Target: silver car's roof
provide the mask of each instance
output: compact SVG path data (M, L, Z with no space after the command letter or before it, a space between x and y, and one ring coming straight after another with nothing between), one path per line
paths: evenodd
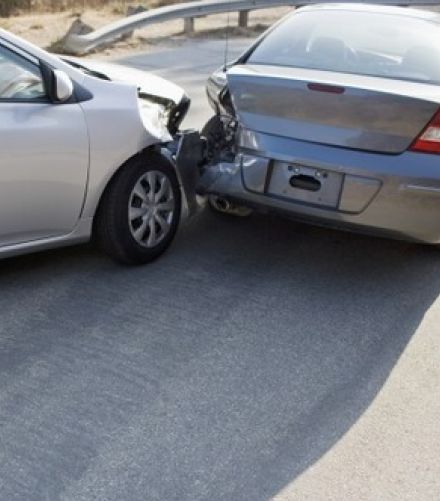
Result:
M317 4L303 7L294 12L298 13L301 12L323 10L361 12L365 12L389 15L410 17L433 22L440 23L440 13L432 11L413 8L372 4L346 3L330 3L326 4Z

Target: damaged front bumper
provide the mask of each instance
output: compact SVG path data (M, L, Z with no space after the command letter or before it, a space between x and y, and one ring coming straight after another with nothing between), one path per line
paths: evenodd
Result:
M183 197L184 205L184 216L189 217L198 212L199 206L196 194L196 189L199 178L199 167L203 162L205 154L205 143L198 131L193 130L179 131L179 128L189 109L191 101L184 93L178 104L168 99L146 94L140 92L138 97L140 113L144 127L150 135L155 134L161 152L174 166Z
M177 175L184 197L186 208L187 217L194 215L200 207L198 201L197 194L197 190L200 179L201 168L204 162L206 154L206 142L197 130L189 130L178 132L174 137L173 141L169 142L162 150L162 152L175 166Z

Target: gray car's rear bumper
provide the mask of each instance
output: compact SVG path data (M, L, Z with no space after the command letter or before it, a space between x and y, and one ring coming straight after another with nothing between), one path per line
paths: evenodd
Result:
M301 219L306 219L316 223L374 232L392 237L409 239L434 244L440 243L440 156L408 152L397 155L385 155L325 146L264 134L252 132L242 143L234 164L224 163L207 168L201 180L201 189L207 193L216 194L246 205L267 210L280 211ZM274 167L292 170L305 167L307 173L314 172L342 179L337 196L329 192L329 199L323 198L325 206L313 195L292 199L292 189L274 191L273 185Z

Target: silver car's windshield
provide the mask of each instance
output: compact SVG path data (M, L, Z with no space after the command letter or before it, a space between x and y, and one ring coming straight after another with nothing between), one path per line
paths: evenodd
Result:
M256 48L248 59L248 63L276 65L341 72L434 83L440 83L440 28L437 23L413 17L392 14L323 9L323 10L298 13L290 17L273 30Z

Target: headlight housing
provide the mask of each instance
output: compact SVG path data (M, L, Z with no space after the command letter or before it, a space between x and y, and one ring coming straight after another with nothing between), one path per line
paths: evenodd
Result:
M147 132L157 138L161 142L168 142L172 140L172 137L167 127L168 117L167 111L163 105L152 102L148 100L139 98L138 101L140 117Z

